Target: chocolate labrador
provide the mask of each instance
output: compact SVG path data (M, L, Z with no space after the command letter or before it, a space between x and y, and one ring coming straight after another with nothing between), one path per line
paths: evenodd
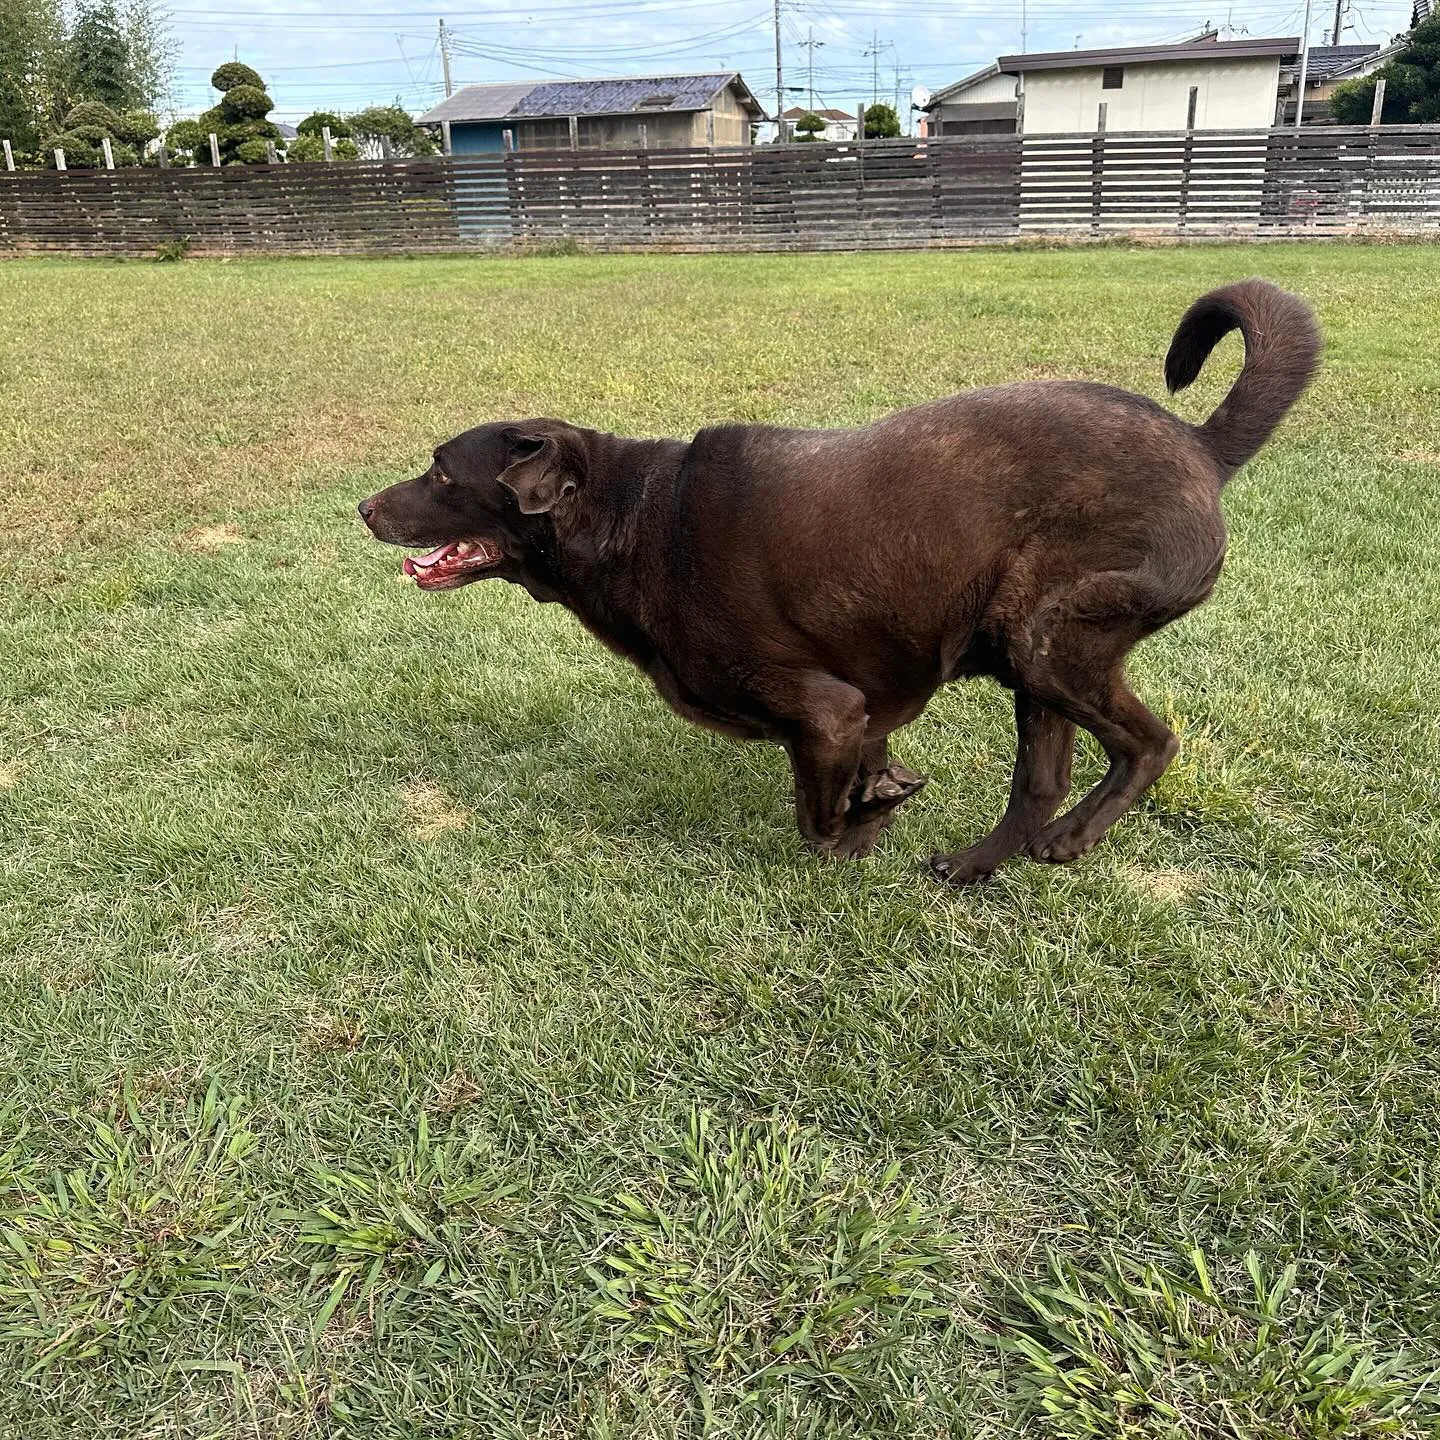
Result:
M402 566L425 591L501 577L571 609L604 643L642 668L680 716L725 733L782 744L792 762L799 830L816 849L831 856L864 856L903 802L927 782L889 757L889 735L916 718L943 683L986 674L1013 690L1018 749L1008 806L995 830L970 848L932 858L934 872L955 884L981 879L1023 848L1040 861L1067 862L1089 850L1170 764L1178 740L1126 684L1125 659L1137 642L1204 602L1219 576L1227 542L1220 492L1300 397L1318 364L1319 331L1305 302L1255 278L1205 294L1183 316L1164 365L1170 391L1189 385L1220 338L1238 327L1246 343L1243 371L1206 423L1193 427L1148 398L1094 383L1030 382L980 389L898 412L857 430L802 430L731 424L702 430L691 441L627 439L549 419L486 423L438 446L427 472L366 499L358 510L378 540L427 550ZM1068 791L1077 725L1095 735L1110 761L1106 775L1070 811L1054 818Z

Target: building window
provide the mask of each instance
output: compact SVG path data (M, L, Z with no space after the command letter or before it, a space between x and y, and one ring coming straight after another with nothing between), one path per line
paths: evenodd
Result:
M1102 89L1109 90L1117 90L1123 88L1124 67L1116 66L1112 67L1104 67L1102 75Z

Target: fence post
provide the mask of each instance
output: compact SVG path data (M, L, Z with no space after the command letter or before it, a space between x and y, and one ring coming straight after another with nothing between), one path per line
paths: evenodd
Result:
M324 160L328 163L334 161L334 149L330 127L326 124L322 129L322 137Z
M513 153L515 149L514 130L507 128L502 131L502 140L505 153Z
M67 170L66 160L63 148L57 147L53 151L55 159L57 171L62 172Z
M212 166L219 168L221 162L217 136L214 132L210 132L208 137Z
M648 132L646 122L640 122L637 127L638 131L638 141L639 147L642 151L648 149Z
M443 119L441 123L442 141L442 152L447 158L453 154L452 143L451 122Z
M1380 126L1386 88L1386 80L1382 77L1377 80L1372 109L1370 125L1374 127Z
M277 148L273 139L267 139L265 143L267 163L271 165L275 165L279 163Z
M1191 180L1194 144L1194 132L1198 102L1198 86L1190 86L1189 93L1186 133L1183 149L1178 214L1178 230L1183 233L1188 223L1188 203Z
M1102 102L1097 119L1097 131L1092 139L1091 172L1091 233L1096 236L1100 234L1102 205L1104 157L1104 128L1106 116L1106 107Z
M1098 108L1096 134L1102 135L1106 132L1107 124L1107 116L1108 106L1107 102L1100 102Z
M8 138L3 141L3 148L5 163L5 167L8 172L14 172L16 169L11 142Z
M856 137L857 142L865 140L865 116L866 108L862 102L857 106L856 117L857 124Z
M568 119L569 146L572 151L579 149L579 133L578 116L572 114Z
M105 163L105 168L110 171L115 170L114 156L111 141L109 136L102 136L102 147Z
M170 164L168 149L165 142L162 138L156 151L158 167L162 169L168 169Z
M707 148L713 149L715 145L715 119L713 109L706 111L706 142Z
M389 135L382 135L380 138L381 159L386 162L393 160L393 146Z

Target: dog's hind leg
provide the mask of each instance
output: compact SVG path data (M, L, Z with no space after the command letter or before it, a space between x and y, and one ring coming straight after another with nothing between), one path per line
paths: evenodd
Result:
M997 827L976 845L956 853L934 855L929 863L937 876L953 884L965 884L985 878L1002 863L1023 849L1053 816L1069 791L1076 727L1072 721L1043 705L1024 689L1017 689L1014 697L1017 744L1016 761L1007 808Z
M1175 735L1133 694L1124 677L1124 661L1135 643L1199 601L1175 603L1138 572L1111 573L1092 577L1038 618L1031 630L1030 644L1011 656L1017 678L1037 701L1096 736L1110 761L1106 775L1079 803L1032 838L1028 848L1036 859L1060 863L1083 855L1165 770L1179 748Z

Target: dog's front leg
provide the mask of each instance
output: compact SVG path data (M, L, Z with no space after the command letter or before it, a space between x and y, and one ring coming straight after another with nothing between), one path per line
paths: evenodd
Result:
M861 777L862 758L866 745L867 716L864 696L857 689L832 676L811 673L787 678L786 683L766 698L786 719L788 735L785 743L794 771L797 823L803 837L822 853L834 853L844 833L852 795Z

